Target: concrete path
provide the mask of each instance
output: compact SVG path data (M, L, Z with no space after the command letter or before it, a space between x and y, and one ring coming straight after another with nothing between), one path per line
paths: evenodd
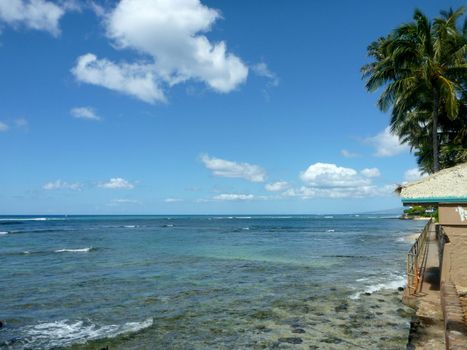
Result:
M438 243L436 239L435 225L432 224L429 229L429 237L427 243L428 248L423 269L423 279L420 284L418 293L415 297L418 306L416 314L417 319L412 326L411 335L407 349L434 350L441 350L445 349L444 334L444 324L442 310L440 300L440 275L439 258Z

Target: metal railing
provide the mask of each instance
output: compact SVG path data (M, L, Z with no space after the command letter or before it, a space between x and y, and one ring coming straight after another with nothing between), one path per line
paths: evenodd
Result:
M429 235L429 229L432 223L432 219L430 219L417 239L409 251L407 259L407 287L410 295L416 294L418 290L422 276L422 270L426 256L428 246L427 242Z

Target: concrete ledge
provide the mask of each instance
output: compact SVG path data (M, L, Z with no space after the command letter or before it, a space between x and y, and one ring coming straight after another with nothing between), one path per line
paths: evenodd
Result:
M457 290L453 282L441 282L441 304L444 317L445 331L445 341L447 350L467 350L467 326L463 308L457 292Z

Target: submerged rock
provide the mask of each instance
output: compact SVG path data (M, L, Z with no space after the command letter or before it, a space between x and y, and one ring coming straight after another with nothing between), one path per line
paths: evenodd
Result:
M348 309L348 304L349 303L345 302L335 307L335 311L338 312L347 311Z
M282 343L299 344L300 344L304 341L301 338L297 337L285 337L283 338L279 338L278 341Z
M293 330L292 329L292 333L298 333L300 334L305 333L305 330L301 328L297 328Z

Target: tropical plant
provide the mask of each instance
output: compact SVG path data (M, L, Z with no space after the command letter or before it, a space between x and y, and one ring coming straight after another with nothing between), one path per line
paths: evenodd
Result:
M442 167L450 166L454 163L467 159L465 149L467 142L467 117L465 105L465 98L467 83L467 66L466 62L467 46L467 24L465 20L462 32L457 25L464 12L464 8L453 11L443 11L440 16L431 21L419 10L415 10L412 22L399 26L387 36L378 39L369 45L368 52L373 61L362 67L363 78L366 79L366 87L371 93L382 87L383 90L378 100L378 107L383 111L391 110L390 130L400 137L401 141L410 145L416 156L422 170L429 173L438 171Z

